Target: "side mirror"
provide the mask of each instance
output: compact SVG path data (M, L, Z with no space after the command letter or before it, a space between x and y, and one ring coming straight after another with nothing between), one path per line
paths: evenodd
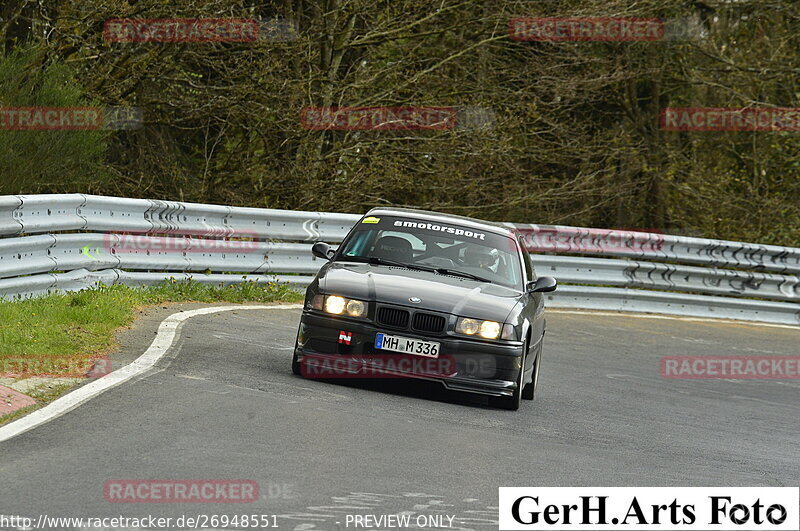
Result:
M538 277L535 281L529 282L527 286L529 292L535 293L546 292L554 292L557 288L557 282L555 278L547 276Z
M327 260L330 260L335 250L330 247L327 243L321 242L316 242L312 247L311 251L314 256Z

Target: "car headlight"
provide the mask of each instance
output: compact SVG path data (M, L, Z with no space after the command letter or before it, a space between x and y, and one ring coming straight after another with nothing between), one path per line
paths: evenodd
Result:
M324 304L322 308L327 313L338 315L346 315L352 317L365 317L367 313L367 304L361 300L349 299L336 295L329 295L324 297Z
M497 339L500 335L501 327L499 323L492 321L482 321L479 331L479 335L484 338L491 339Z
M346 299L342 297L334 295L332 295L325 298L324 310L328 313L337 314L341 314L344 312L346 304Z
M457 320L455 330L458 333L466 335L475 335L487 339L496 339L500 337L503 328L500 323L493 321L487 321L462 317Z
M345 306L345 312L349 315L355 317L360 317L366 315L367 305L362 301L349 299Z
M480 321L475 319L465 318L459 318L456 324L455 331L462 334L469 335L473 335L477 333L480 327Z

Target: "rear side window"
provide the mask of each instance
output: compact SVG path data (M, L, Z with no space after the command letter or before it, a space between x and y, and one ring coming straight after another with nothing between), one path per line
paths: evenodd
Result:
M535 280L536 277L531 258L530 254L525 249L524 242L520 236L517 240L523 252L524 257L523 261L527 277L529 281Z

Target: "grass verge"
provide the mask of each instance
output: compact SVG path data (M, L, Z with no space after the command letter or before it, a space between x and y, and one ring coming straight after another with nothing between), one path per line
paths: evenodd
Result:
M115 332L133 322L137 310L156 304L193 302L212 303L219 302L242 303L297 302L302 300L302 294L285 284L272 283L258 284L251 282L235 284L227 287L206 285L191 281L166 281L156 286L135 288L120 285L99 287L74 293L56 294L25 300L0 302L0 378L18 374L20 367L44 366L48 375L58 376L60 367L69 372L82 365L91 368L92 359L106 355L116 347ZM70 386L59 388L37 397L37 404L11 414L0 417L0 425L19 417L63 394ZM30 365L26 365L26 360L33 360Z

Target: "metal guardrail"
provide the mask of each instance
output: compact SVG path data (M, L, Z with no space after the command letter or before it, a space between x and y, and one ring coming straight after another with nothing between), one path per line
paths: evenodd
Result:
M154 200L118 198L78 194L59 195L0 196L0 236L71 231L124 232L143 234L160 234L191 235L207 237L248 237L260 239L314 241L321 239L340 242L359 215L222 206Z
M576 308L594 310L648 313L761 322L789 325L800 325L800 305L787 303L757 300L695 295L655 291L585 286L559 286L558 292L547 296L546 306L561 308Z
M547 252L602 255L637 258L667 262L674 262L794 274L800 273L800 248L795 248L651 233L548 225L507 224L524 236L529 252Z
M695 267L657 262L579 257L556 255L534 255L537 273L551 276L570 284L582 284L645 289L663 289L704 294L800 302L800 278L793 275L784 275L727 269Z
M171 277L218 284L279 281L304 286L323 263L309 253L313 241L341 242L358 215L264 209L71 194L65 195L0 196L0 298L35 296L54 291L72 291L102 284L152 285ZM548 297L550 306L659 313L800 324L800 249L649 233L543 225L506 224L522 235L539 273L556 277L563 286Z

